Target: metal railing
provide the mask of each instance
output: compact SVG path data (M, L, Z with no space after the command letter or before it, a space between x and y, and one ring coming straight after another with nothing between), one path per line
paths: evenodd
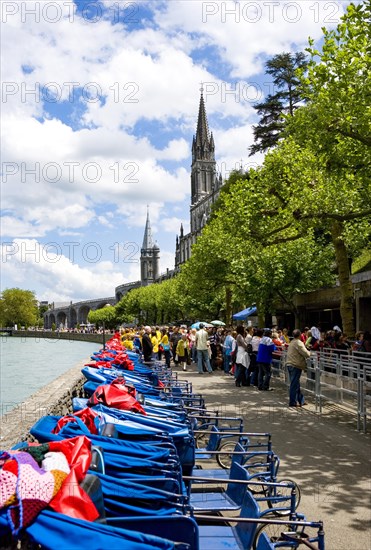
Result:
M303 392L313 395L316 412L322 413L323 402L330 402L345 407L356 415L357 423L357 430L367 432L367 421L371 404L371 353L361 352L350 352L339 350L319 350L311 353L311 357L307 361L306 379L303 375L301 385ZM273 375L278 376L284 380L289 387L289 378L286 366L286 357L287 353L283 351L280 356L275 358L272 365Z

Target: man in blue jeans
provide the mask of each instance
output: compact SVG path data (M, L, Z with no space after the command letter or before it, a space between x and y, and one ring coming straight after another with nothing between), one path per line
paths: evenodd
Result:
M300 383L301 372L306 369L306 361L310 356L310 351L305 347L304 343L300 340L301 332L298 328L293 331L293 338L288 347L286 360L286 364L288 371L290 380L289 397L289 407L302 407L305 403L304 397L301 392Z
M207 344L208 340L208 334L204 327L203 323L200 323L198 332L196 334L196 338L195 343L197 351L197 360L198 374L203 374L203 362L205 362L207 370L211 375L213 373L210 363Z
M228 375L230 370L231 357L234 340L232 336L231 335L231 331L230 329L226 329L226 336L223 345L222 344L223 350L223 369L225 374Z
M265 329L261 340L259 344L257 357L258 375L258 389L261 391L271 391L273 390L269 387L271 375L271 371L272 355L276 348L271 338L272 332L270 329Z

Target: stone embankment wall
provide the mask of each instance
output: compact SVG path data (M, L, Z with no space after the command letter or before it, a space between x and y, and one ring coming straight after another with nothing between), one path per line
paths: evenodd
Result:
M10 411L0 417L0 449L5 450L9 449L20 441L32 441L33 439L29 432L30 429L39 418L45 415L64 415L72 412L72 397L83 397L83 385L86 380L80 372L87 360L84 360L32 395L26 400Z
M25 330L23 331L19 330L13 332L13 337L31 338L42 339L54 339L73 340L91 342L95 342L99 344L103 344L103 335L95 333L80 333L49 331L31 331ZM105 339L107 341L111 338L112 334L106 332Z

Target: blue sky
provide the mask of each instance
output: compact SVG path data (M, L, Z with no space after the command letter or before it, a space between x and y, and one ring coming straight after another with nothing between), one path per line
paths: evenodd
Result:
M1 155L2 255L1 288L17 287L34 290L38 299L53 302L114 296L114 286L139 279L139 258L148 203L154 236L161 249L161 272L174 266L175 237L182 222L187 232L189 227L191 141L196 128L201 81L203 85L209 125L214 134L218 168L224 177L242 162L245 167L262 163L262 156L248 157L248 149L252 142L252 125L257 121L253 104L272 91L271 81L264 75L264 61L281 52L304 50L310 36L320 42L323 26L334 28L348 3L339 1L247 2L185 0L125 2L121 1L41 2L27 1L2 2L2 148Z

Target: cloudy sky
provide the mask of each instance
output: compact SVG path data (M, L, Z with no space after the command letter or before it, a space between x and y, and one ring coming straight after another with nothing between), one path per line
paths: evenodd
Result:
M304 50L310 36L317 41L322 37L321 27L335 27L348 2L316 0L296 1L201 1L197 0L141 1L5 1L1 3L2 53L1 248L1 288L17 287L34 290L39 300L53 302L114 296L114 286L139 279L139 259L148 204L154 237L161 248L161 272L174 266L175 237L182 222L188 232L190 193L190 145L196 127L201 81L203 85L210 129L214 132L218 169L225 178L234 167L257 165L263 158L247 156L252 141L252 125L257 121L253 105L273 90L270 80L264 73L264 61L281 52Z

